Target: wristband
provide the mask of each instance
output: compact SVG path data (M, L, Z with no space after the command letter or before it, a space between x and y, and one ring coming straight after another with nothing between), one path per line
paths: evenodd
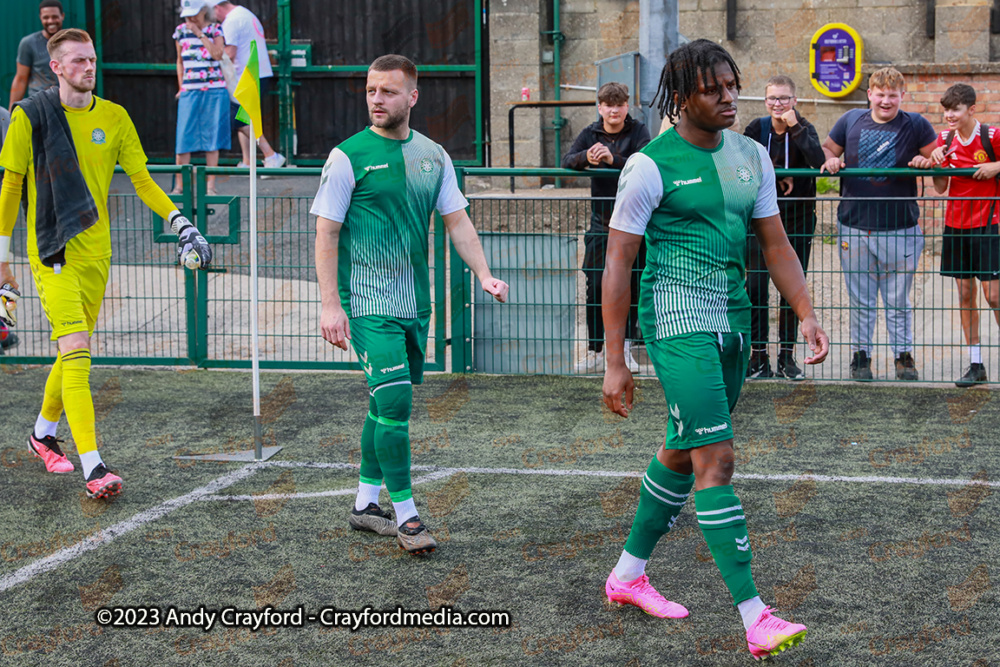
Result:
M11 236L0 236L0 263L6 263L10 261L10 252Z
M182 215L178 210L174 210L169 216L169 222L171 229L174 233L179 235L186 228L193 226L193 224ZM182 225L179 221L179 219L183 219L187 224Z

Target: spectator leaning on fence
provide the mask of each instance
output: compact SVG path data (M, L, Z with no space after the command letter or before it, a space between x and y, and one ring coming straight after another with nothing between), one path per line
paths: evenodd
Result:
M211 252L200 233L179 211L152 179L146 167L146 158L131 119L123 107L94 96L97 56L90 36L80 29L59 31L47 44L59 85L28 98L12 113L12 122L0 156L0 164L5 170L0 197L0 284L18 285L7 259L12 232L17 216L22 187L27 180L27 255L40 300L59 350L45 386L41 410L27 444L32 453L43 460L48 472L69 473L75 468L62 451L55 435L64 409L83 470L86 494L92 498L106 498L122 492L122 479L105 466L97 448L94 406L89 384L91 364L90 342L106 290L112 252L108 195L116 163L128 174L140 199L158 215L170 221L173 231L180 236L179 258L196 251L188 260L205 268L211 260Z
M317 216L316 267L321 299L321 336L330 343L345 350L352 344L364 371L371 396L361 437L360 477L357 496L348 520L352 528L396 537L399 545L413 555L435 550L437 543L417 513L411 486L409 425L414 385L422 383L431 310L428 253L429 222L434 211L439 212L456 249L489 294L502 303L507 297L509 286L491 275L477 234L465 210L468 203L459 190L452 162L442 147L409 128L410 111L418 99L416 66L402 55L384 55L370 65L365 89L371 126L350 137L332 150L326 163L311 213ZM378 505L383 479L393 505L395 519Z
M765 102L770 115L750 121L742 133L766 147L773 166L777 168L820 168L825 160L816 129L794 108L797 102L795 83L790 77L781 75L770 78L765 87ZM751 332L752 351L747 373L747 377L771 377L775 374L771 369L767 347L769 335L769 315L768 300L770 279L762 250L754 234L748 236L747 263L747 288L751 303ZM786 177L776 182L779 211L786 233L804 271L808 266L816 220L815 201L794 200L789 198L813 199L816 195L816 180L811 177ZM779 350L776 369L779 376L795 380L804 379L804 373L796 364L793 351L797 336L798 319L785 298L781 297L779 309Z
M948 129L940 133L928 166L978 169L972 176L934 177L934 186L938 193L948 193L951 198L947 203L942 248L941 275L956 278L960 302L961 325L969 348L970 365L963 376L956 381L958 387L967 387L988 381L979 346L979 318L976 280L980 280L983 293L996 319L1000 325L1000 229L997 203L993 201L973 201L960 199L967 197L997 197L1000 193L1000 160L1000 129L983 125L976 119L976 91L968 84L955 84L947 89L940 101Z
M687 499L693 497L699 528L744 624L749 648L755 659L778 653L804 639L806 626L781 620L761 601L751 571L752 552L744 509L732 485L734 462L732 413L743 385L750 351L748 343L750 302L744 287L746 236L751 231L759 237L773 280L801 318L803 335L814 355L803 362L820 363L828 353L829 341L815 317L801 267L788 241L778 214L774 171L763 147L750 139L726 129L733 125L740 86L738 68L728 52L713 42L701 38L669 54L654 101L661 112L677 124L630 158L621 176L609 233L603 300L608 356L603 388L605 406L625 418L632 407L634 382L622 356L627 314L628 275L643 238L649 243L639 309L649 355L662 386L668 410L665 442L651 458L641 484L637 511L619 560L606 580L605 593L610 602L635 605L653 616L679 618L689 615L683 606L666 600L651 584L644 570L657 544L671 530ZM674 590L685 578L680 558L674 559L671 575L661 579Z
M49 65L50 59L46 46L49 39L63 28L64 14L62 4L57 0L42 0L39 6L39 15L43 30L25 36L20 42L17 53L17 66L10 92L10 110L13 111L15 104L26 97L39 92L57 84L57 78Z
M262 109L268 109L266 102L269 92L273 75L262 24L252 12L243 6L224 0L207 0L207 4L213 8L213 20L222 21L222 29L226 46L225 51L234 63L237 77L241 76L250 56L250 43L255 40L257 44ZM249 167L251 156L256 160L256 147L251 151L251 142L248 125L236 119L239 106L235 101L231 101L231 118L237 128L242 154L242 160L238 167ZM275 152L265 137L261 135L257 142L264 156L264 168L280 168L285 162L285 157L279 153Z
M624 84L613 82L603 85L598 92L598 112L601 119L583 128L561 163L564 168L582 170L588 167L622 169L627 159L651 141L646 125L629 117L629 88ZM578 372L602 371L604 367L604 329L601 311L601 291L609 226L618 180L611 178L591 178L591 225L585 236L585 253L582 267L586 278L586 318L588 341L586 356L576 366ZM625 344L625 358L630 370L636 372L640 369L631 354L631 341L639 339L637 308L639 292L639 278L645 263L645 244L643 241L631 277L631 303L628 334Z
M186 20L175 28L173 35L176 44L178 88L178 114L176 138L176 161L177 165L190 164L191 152L205 152L207 166L218 166L219 149L230 149L231 137L229 97L221 63L225 48L221 27L218 23L210 23L208 19L209 9L203 0L183 0L180 16ZM215 194L215 175L208 175L206 181L208 194ZM182 192L182 176L177 174L173 194Z
M871 365L872 340L876 323L878 293L882 292L889 338L895 357L896 378L903 380L918 380L918 374L912 353L914 340L912 304L910 298L915 273L924 245L916 196L916 177L841 178L842 199L838 208L840 259L850 300L851 363L850 376L857 380L873 380ZM875 71L869 78L868 97L871 109L847 111L836 123L822 146L827 158L822 169L834 175L843 167L869 169L921 166L936 146L936 135L930 123L919 114L904 112L899 108L905 93L904 77L895 68L887 67Z

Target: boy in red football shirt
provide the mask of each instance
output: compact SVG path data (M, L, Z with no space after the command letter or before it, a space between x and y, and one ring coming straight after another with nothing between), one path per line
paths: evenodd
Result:
M955 168L978 168L974 176L934 177L935 191L943 194L950 187L942 249L941 275L955 278L959 290L961 323L972 361L967 371L955 384L961 388L988 381L979 346L979 321L976 280L981 282L983 294L1000 325L1000 242L997 201L962 199L973 197L995 197L1000 195L1000 182L996 178L1000 171L1000 163L996 157L1000 152L1000 129L993 127L985 128L975 117L976 92L968 84L956 84L947 89L941 100L948 129L939 134L936 148L930 157L936 165Z

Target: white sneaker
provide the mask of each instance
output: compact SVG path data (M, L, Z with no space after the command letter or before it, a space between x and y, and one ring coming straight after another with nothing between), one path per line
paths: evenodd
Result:
M286 160L284 156L279 153L275 152L272 156L264 158L263 162L265 168L280 168L285 164Z
M631 351L631 341L625 339L624 344L624 355L627 367L634 374L640 372L640 367L637 361L633 357Z
M604 368L604 357L603 352L596 352L592 350L587 350L586 356L579 361L575 368L577 373L588 373L603 372Z
M238 168L249 168L249 166L248 164L241 161L235 166Z

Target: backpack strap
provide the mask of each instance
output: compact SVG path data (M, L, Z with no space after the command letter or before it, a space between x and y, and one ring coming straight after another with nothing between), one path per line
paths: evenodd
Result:
M996 162L996 157L995 152L989 137L989 126L981 123L980 141L991 162Z

